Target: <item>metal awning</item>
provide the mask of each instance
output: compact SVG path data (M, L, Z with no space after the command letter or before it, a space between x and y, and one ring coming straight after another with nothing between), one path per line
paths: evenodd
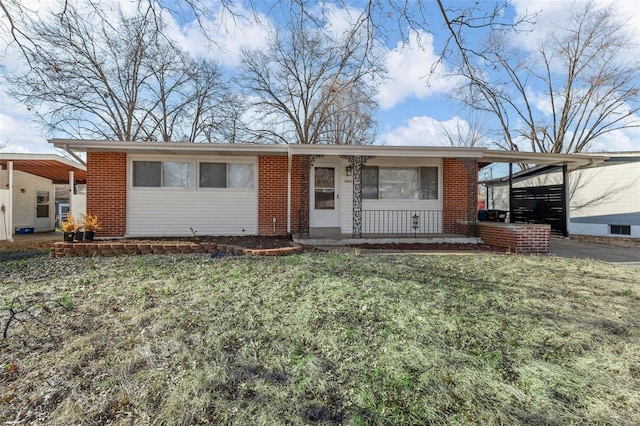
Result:
M86 183L86 168L81 165L54 154L29 154L7 153L0 153L0 166L6 170L9 162L13 163L13 170L27 173L52 180L54 184L69 184L69 172L73 171L76 183Z

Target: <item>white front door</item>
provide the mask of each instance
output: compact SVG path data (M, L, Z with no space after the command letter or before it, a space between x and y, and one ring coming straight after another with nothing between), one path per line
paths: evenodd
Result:
M50 198L50 191L44 191L38 190L36 197L36 214L35 227L36 229L47 230L51 229L50 206L51 199Z
M311 169L310 208L310 227L314 228L321 227L339 227L339 199L338 186L339 178L338 173L340 167L336 164L317 164Z

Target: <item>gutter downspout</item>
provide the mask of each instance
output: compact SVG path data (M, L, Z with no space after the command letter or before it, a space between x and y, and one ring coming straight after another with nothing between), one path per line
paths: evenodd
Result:
M291 192L292 170L292 154L291 147L289 144L287 153L288 157L288 162L287 185L287 235L290 239L292 235L291 228Z
M64 145L64 150L69 154L79 163L86 167L86 162L83 160L69 148L67 144Z
M8 222L8 228L6 227L7 223L4 223L5 227L5 231L6 237L8 242L13 242L13 236L15 231L13 219L13 179L14 175L13 170L13 161L8 161L7 165L8 179L8 206L5 207L5 211L3 213L5 221Z
M563 220L564 224L563 235L564 239L569 239L570 210L570 203L568 187L569 183L568 167L566 163L562 165L562 177L563 181L562 188L563 214Z

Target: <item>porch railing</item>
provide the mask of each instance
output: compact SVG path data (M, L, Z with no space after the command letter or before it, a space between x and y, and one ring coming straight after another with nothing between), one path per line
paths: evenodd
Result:
M362 233L369 235L382 235L386 234L407 235L435 234L442 233L443 217L442 210L362 210Z

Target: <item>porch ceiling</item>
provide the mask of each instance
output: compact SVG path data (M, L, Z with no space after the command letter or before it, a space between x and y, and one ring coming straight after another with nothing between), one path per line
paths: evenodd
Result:
M0 153L0 166L6 171L9 162L13 162L13 170L19 171L35 175L43 178L50 179L56 184L69 184L69 172L74 170L74 177L77 183L86 183L86 171L84 167L56 155L18 154L6 154Z

